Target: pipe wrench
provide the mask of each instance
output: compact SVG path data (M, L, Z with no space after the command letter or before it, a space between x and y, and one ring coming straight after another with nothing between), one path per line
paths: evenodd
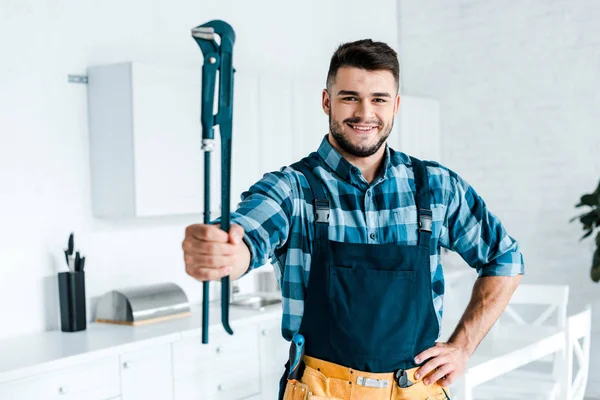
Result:
M218 124L221 140L221 216L220 225L221 229L228 233L230 229L230 194L232 130L234 69L232 63L232 54L235 41L235 33L232 27L224 21L218 20L213 20L191 29L191 34L203 53L201 108L202 148L204 155L204 224L210 223L210 156L215 147L214 128ZM234 334L229 324L230 282L228 276L221 279L221 317L223 326L226 332ZM208 343L209 311L209 281L203 283L202 343ZM214 114L215 85L218 71L219 75L218 112ZM219 44L216 40L217 35L221 38Z

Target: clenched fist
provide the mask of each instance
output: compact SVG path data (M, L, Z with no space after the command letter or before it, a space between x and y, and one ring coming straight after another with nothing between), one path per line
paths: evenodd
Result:
M219 280L227 275L236 280L248 269L250 262L250 252L243 240L244 231L241 226L232 224L229 233L222 230L218 225L202 224L195 224L187 227L182 245L187 274L201 281Z

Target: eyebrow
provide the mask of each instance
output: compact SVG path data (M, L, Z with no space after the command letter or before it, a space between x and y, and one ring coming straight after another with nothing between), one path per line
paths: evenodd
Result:
M341 90L338 92L338 96L350 95L351 96L359 96L359 93L355 91ZM384 92L376 92L371 94L372 97L384 97L391 98L391 94Z

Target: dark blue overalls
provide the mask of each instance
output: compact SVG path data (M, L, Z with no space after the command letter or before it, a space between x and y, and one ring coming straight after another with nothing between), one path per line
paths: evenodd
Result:
M302 320L299 331L305 338L305 354L309 356L367 372L392 372L416 367L414 356L433 346L438 337L439 327L432 299L430 263L430 249L432 217L427 171L422 161L411 157L415 179L417 208L419 216L419 234L418 245L344 243L328 240L328 226L329 202L325 194L324 185L314 174L315 161L307 157L291 166L306 177L311 188L315 210L315 240ZM281 399L287 379L288 365L281 381L280 394Z

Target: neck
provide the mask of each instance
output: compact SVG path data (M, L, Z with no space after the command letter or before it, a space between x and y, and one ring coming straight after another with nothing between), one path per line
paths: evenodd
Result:
M366 157L358 157L344 151L329 132L328 139L329 143L350 163L358 168L365 179L370 184L374 180L383 164L385 153L385 143L373 155Z

